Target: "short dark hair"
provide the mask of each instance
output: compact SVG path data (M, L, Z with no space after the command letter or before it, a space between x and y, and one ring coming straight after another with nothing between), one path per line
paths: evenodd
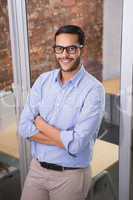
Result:
M58 34L67 33L74 34L78 35L79 41L80 44L84 46L85 40L85 35L82 29L81 28L81 27L74 25L64 25L66 26L61 26L57 31L55 34L55 42L56 40L56 36L60 35Z

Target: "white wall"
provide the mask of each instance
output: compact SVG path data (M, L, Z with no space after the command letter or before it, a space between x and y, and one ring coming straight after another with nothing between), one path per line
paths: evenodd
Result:
M103 79L109 79L116 78L120 76L120 58L121 40L121 33L122 15L122 0L104 0L103 23Z

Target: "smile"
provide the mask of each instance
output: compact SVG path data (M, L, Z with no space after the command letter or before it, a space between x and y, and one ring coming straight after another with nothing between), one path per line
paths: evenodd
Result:
M59 59L59 61L65 64L69 63L73 61L73 59L69 59L71 58L67 59Z

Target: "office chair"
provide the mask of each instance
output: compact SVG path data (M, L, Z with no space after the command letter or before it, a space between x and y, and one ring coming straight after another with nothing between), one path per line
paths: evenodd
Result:
M111 177L110 176L108 171L103 171L103 172L99 174L95 177L93 178L91 187L90 189L87 197L86 200L108 200L106 199L111 200L117 200L116 195L112 181Z

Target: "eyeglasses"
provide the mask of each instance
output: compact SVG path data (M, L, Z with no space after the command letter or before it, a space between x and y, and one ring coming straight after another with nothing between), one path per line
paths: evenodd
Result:
M81 48L79 49L83 48L83 45L76 45L66 46L66 47L58 45L54 45L53 48L55 53L58 54L62 54L64 52L64 48L68 54L75 54L78 48Z

